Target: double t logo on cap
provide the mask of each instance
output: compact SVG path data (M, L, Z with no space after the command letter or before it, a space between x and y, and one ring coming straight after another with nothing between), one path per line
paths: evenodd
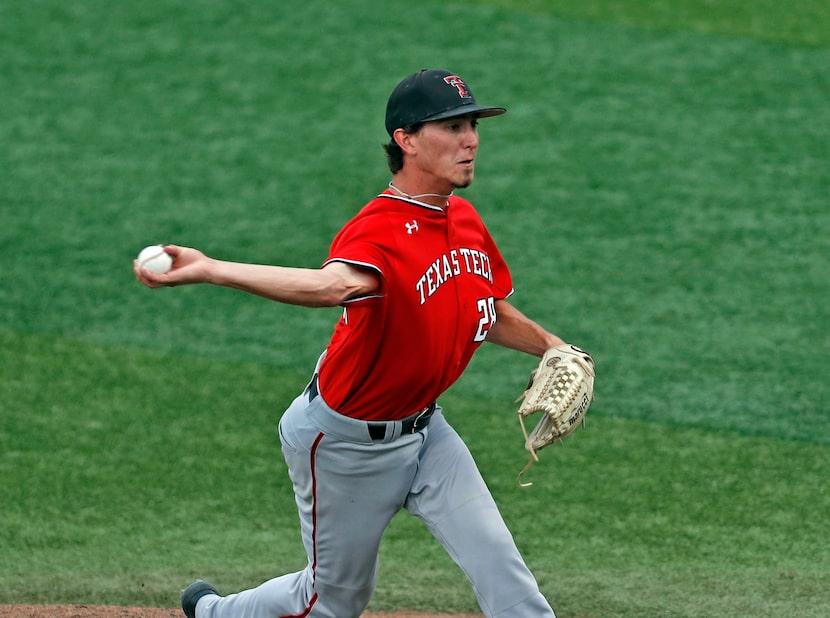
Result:
M459 96L462 98L469 98L471 94L462 78L456 75L449 75L444 78L444 82L457 88Z

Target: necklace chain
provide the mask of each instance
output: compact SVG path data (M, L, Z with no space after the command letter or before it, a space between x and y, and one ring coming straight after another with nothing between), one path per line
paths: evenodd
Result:
M408 194L397 187L390 181L388 185L390 188L402 196L411 199L416 200L420 198L429 197L434 197L442 199L447 200L453 195L453 191L449 194L443 194L427 193L415 195Z

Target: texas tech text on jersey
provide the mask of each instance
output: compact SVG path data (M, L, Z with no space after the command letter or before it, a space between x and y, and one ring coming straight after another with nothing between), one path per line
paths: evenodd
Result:
M449 280L464 273L477 275L486 279L491 283L493 282L489 256L483 252L475 249L463 248L453 249L441 256L431 263L416 285L420 298L420 304L424 304L428 298L435 294L441 286Z

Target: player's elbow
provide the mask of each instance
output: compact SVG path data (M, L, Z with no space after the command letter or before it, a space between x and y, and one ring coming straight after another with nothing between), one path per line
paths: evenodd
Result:
M351 299L362 294L363 290L360 286L342 277L336 275L332 275L325 278L316 289L312 292L310 305L321 307L331 307L338 306Z
M341 286L335 286L337 287L328 288L319 291L315 296L316 300L315 305L321 307L334 307L340 305L350 298L349 294L347 290Z
M380 286L378 275L367 269L360 269L344 264L334 264L322 270L321 284L317 292L317 296L321 306L338 306L349 300L362 296L366 296L377 292Z

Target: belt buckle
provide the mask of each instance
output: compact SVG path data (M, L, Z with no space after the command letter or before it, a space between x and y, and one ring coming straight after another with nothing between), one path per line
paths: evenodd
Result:
M413 421L410 433L414 433L418 432L422 429L427 426L426 422L422 427L420 424L421 421L429 418L433 410L431 403L423 409L415 418Z

